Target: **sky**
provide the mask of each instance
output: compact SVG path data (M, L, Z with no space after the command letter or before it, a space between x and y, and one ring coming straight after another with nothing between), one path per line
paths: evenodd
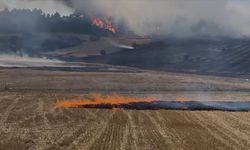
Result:
M139 35L157 34L168 35L179 37L206 36L230 36L234 37L245 36L250 36L250 0L0 0L0 9L7 8L11 9L16 8L39 8L48 13L53 13L58 12L63 15L68 15L72 13L76 10L87 12L93 14L101 14L111 16L113 16L116 22L123 21L133 31Z
M38 8L42 10L44 12L49 14L53 14L57 12L64 16L65 15L69 15L74 12L74 8L68 6L63 2L65 1L55 0L0 0L0 9L2 9L7 8L11 10L15 8L22 9L31 9Z

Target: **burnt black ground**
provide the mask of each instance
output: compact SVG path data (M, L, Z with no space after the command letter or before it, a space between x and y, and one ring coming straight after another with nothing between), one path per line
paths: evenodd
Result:
M96 62L117 65L129 66L153 70L170 71L177 72L212 75L223 76L244 77L249 77L250 70L248 66L250 65L249 56L250 58L250 39L234 39L223 38L219 39L174 39L168 39L163 41L153 42L145 45L137 46L136 49L130 50L125 49L105 56L92 56L82 59L83 61L90 62Z
M248 111L250 110L250 101L233 101L229 102L223 101L182 101L184 102L176 101L155 101L153 102L138 102L122 104L108 104L102 103L104 104L96 104L90 105L92 104L86 105L80 105L79 108L92 108L109 109L113 109L118 108L122 109L141 110L157 110L161 109L168 110L188 110L186 111L195 110L205 110L216 111L214 110L221 111L237 111L241 112Z

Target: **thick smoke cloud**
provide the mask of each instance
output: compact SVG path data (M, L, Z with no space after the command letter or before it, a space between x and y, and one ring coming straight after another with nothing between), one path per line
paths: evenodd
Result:
M187 37L200 35L201 36L232 36L236 37L246 35L250 35L250 2L239 0L218 0L214 1L204 0L84 0L86 1L78 0L71 0L71 5L76 9L88 11L88 12L103 13L114 16L116 20L124 20L132 30L139 34L144 35L155 33L180 37Z
M0 0L0 8L40 8L44 11L51 13L57 11L64 15L70 14L75 10L82 11L86 13L108 15L113 16L116 22L124 21L131 30L140 35L158 34L179 37L208 36L229 36L233 37L246 36L250 36L250 2L246 0L211 0L213 1L205 0Z

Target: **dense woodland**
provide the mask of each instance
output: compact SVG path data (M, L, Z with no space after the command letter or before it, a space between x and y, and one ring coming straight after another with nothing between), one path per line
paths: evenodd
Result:
M10 10L6 9L2 11L0 11L0 18L1 22L0 27L0 33L23 33L46 32L63 32L91 34L94 34L95 32L99 32L107 34L112 34L104 30L99 29L91 24L91 20L89 16L78 13L75 13L69 16L62 16L58 13L56 13L52 15L43 13L41 10L37 9L30 10L28 9L16 9Z
M100 36L115 36L119 34L117 33L115 34L105 29L100 28L92 24L91 18L92 16L81 13L76 12L71 15L67 16L62 16L58 13L52 14L53 15L43 13L41 10L37 9L30 10L28 9L16 9L10 10L7 9L0 11L0 34L3 34L0 37L0 53L8 53L23 54L21 53L35 54L46 51L52 51L57 49L70 47L78 45L82 42L79 38L70 34L66 34L63 36L58 36L52 33L69 33L86 34L93 35L92 38L97 38ZM48 34L38 34L40 33L50 33Z

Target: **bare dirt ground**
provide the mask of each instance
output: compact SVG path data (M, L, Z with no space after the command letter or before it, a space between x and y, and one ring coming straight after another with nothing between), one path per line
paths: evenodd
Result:
M133 149L137 150L172 149L248 149L250 146L250 112L193 111L157 110L114 110L92 109L70 108L56 108L55 104L56 100L78 98L89 92L113 93L117 93L141 97L148 96L152 96L166 100L172 100L182 97L187 97L193 100L250 100L250 93L249 95L250 83L246 80L242 79L180 74L155 72L126 73L98 72L79 73L67 72L56 72L38 71L23 69L0 69L0 83L1 87L0 98L0 149L28 149L32 150L37 149L87 149L94 150L101 149L110 150L115 149L128 150Z

